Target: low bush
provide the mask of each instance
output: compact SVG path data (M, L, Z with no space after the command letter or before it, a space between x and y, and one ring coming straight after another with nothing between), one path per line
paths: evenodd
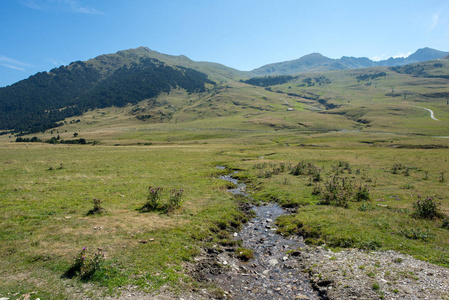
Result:
M102 253L102 249L98 248L94 254L89 254L86 247L84 247L79 254L74 257L74 260L71 266L65 273L62 277L71 278L77 277L85 281L91 279L96 272L101 268L103 263L105 259L104 253Z
M444 215L440 212L439 205L432 197L430 197L423 199L422 200L420 196L418 196L419 200L413 204L414 211L412 214L413 217L421 219L429 219L440 218Z

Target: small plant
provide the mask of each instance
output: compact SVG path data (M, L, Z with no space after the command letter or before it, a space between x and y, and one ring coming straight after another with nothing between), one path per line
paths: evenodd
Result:
M406 167L403 173L405 177L406 175L407 177L410 176L410 168Z
M316 186L315 184L311 193L313 195L319 195L321 192L321 188L319 184L316 184Z
M448 229L449 231L449 217L446 217L443 221L441 228Z
M394 174L398 174L399 171L405 168L406 167L401 164L396 163L392 166L391 170L393 175Z
M358 202L363 201L369 201L370 199L369 189L366 184L364 187L360 186L358 191L357 192L354 197L354 200Z
M358 210L363 212L372 210L374 209L373 206L365 201L363 201L361 205L358 209Z
M243 261L247 261L254 257L254 254L252 250L240 247L236 249L236 254L237 258L238 258Z
M445 181L444 172L442 172L440 173L440 177L439 181L442 183L446 182Z
M89 215L100 214L104 212L104 208L101 206L102 202L100 199L96 199L96 198L92 200L94 207L88 211L87 215Z
M154 188L150 186L148 189L150 194L147 197L147 202L139 210L145 212L152 211L156 211L158 210L164 212L170 212L180 207L182 203L182 198L184 190L180 189L175 189L171 190L169 197L166 201L162 202L162 196L163 188L160 187Z
M434 201L432 197L430 197L423 199L418 195L419 200L413 204L414 211L412 214L413 217L423 219L430 219L439 218L443 216L439 209L438 205L439 204Z
M372 286L372 290L376 291L380 290L380 287L378 283L373 283Z
M400 233L406 237L406 238L416 240L422 240L424 241L429 239L430 238L434 237L435 236L431 234L429 230L423 230L419 227L415 228L405 229L401 229Z
M163 189L159 187L155 188L149 186L148 191L149 189L149 194L147 197L147 201L141 209L142 210L150 211L159 209L161 205L160 201L161 197L161 192L162 194Z
M412 184L408 183L403 185L399 188L406 189L413 189L414 187Z
M424 176L423 180L428 180L428 171L424 171L425 173L425 178Z
M170 210L179 208L181 206L182 200L183 191L182 189L176 190L178 189L175 189L171 191L171 192L169 200L167 204L167 209Z
M291 174L295 176L304 175L310 175L312 178L313 182L318 182L322 180L321 173L321 169L313 164L311 163L307 163L304 161L300 161L297 165L293 167L290 173Z
M96 252L92 255L87 254L87 249L88 248L84 247L79 254L74 257L74 260L70 268L65 272L64 277L71 278L78 277L82 280L87 280L91 279L96 272L100 269L105 259L104 253L102 253L102 249L98 248Z

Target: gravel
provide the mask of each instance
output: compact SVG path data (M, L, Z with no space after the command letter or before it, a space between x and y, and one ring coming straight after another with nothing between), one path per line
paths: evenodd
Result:
M329 299L449 299L449 269L431 264L394 251L370 252L357 249L352 249L339 252L333 252L321 247L304 247L298 259L304 272L308 273L312 285Z

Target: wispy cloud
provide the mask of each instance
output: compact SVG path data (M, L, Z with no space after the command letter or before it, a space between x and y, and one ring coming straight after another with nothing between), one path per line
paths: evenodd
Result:
M61 61L51 58L47 60L49 61L49 62L56 66L60 66L65 64Z
M2 55L0 55L0 65L11 69L22 71L26 71L25 68L31 65L28 64Z
M430 30L432 30L438 25L440 17L440 12L436 12L438 13L435 13L432 17L431 23Z
M79 0L21 0L21 4L27 7L35 10L46 11L67 11L75 13L90 14L103 14L103 12L96 9L90 6L84 4Z

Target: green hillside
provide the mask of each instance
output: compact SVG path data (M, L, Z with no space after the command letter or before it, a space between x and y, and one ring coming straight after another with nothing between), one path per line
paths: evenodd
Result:
M449 60L439 60L401 66L298 73L291 75L252 77L215 64L193 62L183 56L169 56L139 48L72 64L31 78L27 82L53 112L83 107L82 111L69 117L60 114L57 126L18 136L5 129L0 137L0 296L12 299L53 299L158 298L200 299L204 294L216 299L226 297L226 289L198 276L198 271L212 267L218 272L234 271L216 255L238 257L242 251L235 236L250 217L246 209L254 203L275 202L292 212L277 219L278 233L285 235L301 235L310 247L318 245L335 252L348 248L361 248L368 252L392 250L444 267L449 267L449 202L447 198L449 155ZM389 285L406 280L413 285L416 274L408 272L395 277L366 270L361 276L377 281L379 292L402 293L401 287L394 291ZM235 196L227 191L235 185L218 177L230 173L246 185L250 198ZM292 253L300 253L303 248L285 250L289 261L296 260ZM294 266L286 271L296 274L303 271ZM21 94L19 83L10 90ZM251 270L252 260L241 264ZM21 110L10 117L19 119ZM203 264L205 257L211 264Z
M37 135L47 140L58 133L67 138L75 132L82 132L86 138L93 140L113 140L118 138L125 143L145 143L149 141L188 140L231 137L256 133L277 135L281 134L343 132L352 131L364 133L385 133L398 135L447 136L449 115L448 106L448 88L449 60L441 60L400 67L389 68L383 67L313 73L305 73L294 76L261 77L241 82L231 81L214 86L210 85L207 91L192 94L183 89L176 89L122 108L116 106L107 108L90 110L82 115L67 119L64 125ZM100 129L105 131L99 138L95 135ZM430 112L426 108L433 111L435 120L431 118ZM417 69L421 75L414 74ZM170 131L170 138L165 134Z

